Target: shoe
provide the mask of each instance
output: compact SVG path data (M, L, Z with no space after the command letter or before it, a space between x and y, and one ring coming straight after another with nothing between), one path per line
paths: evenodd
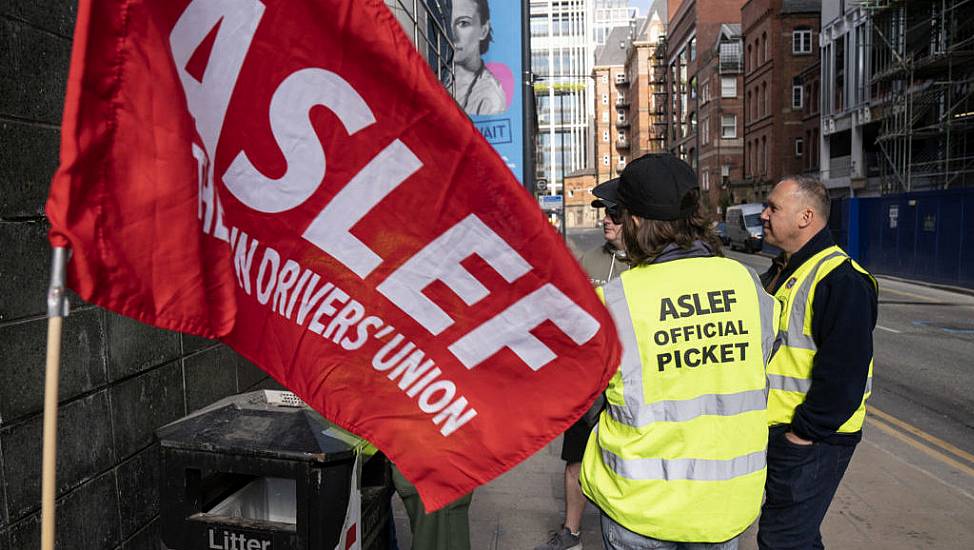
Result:
M551 532L549 540L545 543L535 547L534 550L582 550L582 543L580 537L572 534L567 527L562 527L560 530Z

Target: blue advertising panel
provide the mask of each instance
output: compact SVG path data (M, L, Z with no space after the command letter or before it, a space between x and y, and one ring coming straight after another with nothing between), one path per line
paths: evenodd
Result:
M487 140L502 157L518 179L522 180L524 168L523 147L523 113L524 107L522 53L522 3L497 0L451 0L450 29L454 43L454 60L455 66L454 97Z

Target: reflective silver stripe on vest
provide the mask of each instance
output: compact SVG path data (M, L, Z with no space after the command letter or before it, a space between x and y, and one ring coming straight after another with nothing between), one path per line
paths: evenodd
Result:
M765 368L767 368L772 352L776 338L777 329L777 323L774 317L774 310L776 299L767 293L762 285L759 277L753 269L746 267L747 270L755 284L760 309L762 338L762 348L764 364Z
M817 347L812 337L804 334L803 329L807 306L807 301L817 274L823 263L837 256L846 256L843 252L837 251L826 256L817 263L794 295L792 309L789 316L788 330L782 333L782 345L790 347L815 351Z
M644 387L642 373L643 367L639 357L638 344L635 332L621 279L617 278L603 287L606 304L615 323L623 348L620 374L623 383L624 405L607 404L608 413L615 421L633 427L639 428L658 421L683 422L704 415L730 416L766 408L765 389L728 394L704 394L692 399L659 401L646 404L643 400ZM772 327L773 303L768 314L768 324ZM765 321L762 317L762 330Z
M637 415L643 404L643 392L642 367L635 332L621 279L617 278L606 284L603 288L606 305L615 323L622 346L622 357L620 367L620 374L622 379L624 394L624 406L609 405L610 413L617 421L627 425L638 427Z
M804 394L811 388L812 379L805 379L773 374L768 374L768 380L769 388L771 389L784 391L797 392Z
M631 420L629 413L625 407L609 404L607 408L610 415L617 422L636 427L642 427L655 422L684 422L704 415L731 416L751 411L766 409L766 397L764 388L731 394L705 394L692 399L658 401L642 405L637 409L635 421Z
M602 456L605 463L613 472L622 477L635 480L659 480L668 481L681 480L704 481L725 481L760 471L766 467L766 451L763 450L726 460L700 459L668 459L650 458L624 459L602 448Z
M768 374L768 381L770 389L785 391L796 392L806 394L812 386L812 380L780 375ZM872 390L872 376L868 376L865 386L864 393L870 393Z

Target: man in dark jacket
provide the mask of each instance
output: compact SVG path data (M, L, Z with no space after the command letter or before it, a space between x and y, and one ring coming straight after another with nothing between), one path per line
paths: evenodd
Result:
M761 215L765 231L765 241L783 251L761 279L766 289L784 305L778 331L783 343L768 368L770 425L766 498L759 524L758 543L761 550L824 549L819 528L861 435L866 400L871 393L873 348L871 335L876 323L878 287L874 278L834 243L827 227L830 204L826 188L819 180L803 177L789 177L776 184Z

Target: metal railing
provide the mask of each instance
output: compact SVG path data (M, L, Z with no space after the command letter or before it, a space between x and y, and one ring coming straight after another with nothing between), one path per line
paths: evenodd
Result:
M743 71L743 45L741 40L735 40L721 42L719 46L719 72L723 74L739 73Z
M743 60L739 58L737 59L725 59L722 57L719 63L719 72L722 74L737 74L743 72Z

